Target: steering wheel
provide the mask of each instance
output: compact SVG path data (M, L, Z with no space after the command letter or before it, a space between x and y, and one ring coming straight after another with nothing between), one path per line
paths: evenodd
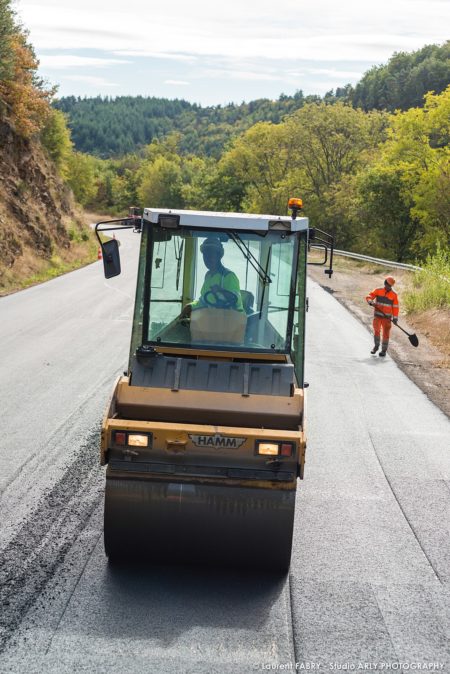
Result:
M220 298L219 294L210 289L204 294L202 299L208 307L219 308L233 308L234 305L229 301L224 298ZM215 298L214 302L207 298L211 294Z

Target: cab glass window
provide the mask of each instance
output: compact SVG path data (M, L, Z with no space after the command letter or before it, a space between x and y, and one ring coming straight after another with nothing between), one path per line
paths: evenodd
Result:
M220 230L201 231L181 229L171 232L163 232L155 226L149 239L146 281L147 285L146 304L144 311L144 341L170 345L192 345L215 348L290 352L292 337L289 316L293 315L297 268L297 238L283 231L271 231L262 235L251 232L227 232Z

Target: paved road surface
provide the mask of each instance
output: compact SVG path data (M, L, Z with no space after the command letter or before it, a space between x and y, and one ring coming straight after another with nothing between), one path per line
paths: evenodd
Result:
M444 671L449 666L450 494L450 432L448 420L390 360L369 357L370 337L364 328L329 295L311 282L308 332L309 442L305 480L299 484L293 560L289 577L203 569L142 567L110 570L102 547L102 494L105 474L98 466L98 434L101 415L114 378L126 367L138 237L130 232L121 234L124 275L105 282L100 263L0 300L0 465L1 513L0 550L1 610L0 619L0 672L52 674L83 672L134 673L288 671L298 663L298 671L376 668L380 671L404 671L428 665L427 671Z

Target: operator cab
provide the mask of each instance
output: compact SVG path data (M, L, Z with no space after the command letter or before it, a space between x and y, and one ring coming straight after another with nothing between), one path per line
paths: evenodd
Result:
M227 352L240 353L249 360L272 356L277 360L298 362L297 375L301 386L303 379L303 344L308 218L298 218L222 213L144 209L136 308L133 330L132 352L156 349L159 353L176 350Z
M296 217L302 206L300 199L291 199L289 205L293 216L262 215L145 208L142 213L141 242L129 366L130 381L132 385L140 380L133 371L143 365L143 359L155 355L182 358L204 358L243 362L285 363L295 370L293 386L303 388L307 253L312 240L325 250L325 259L321 264L327 264L327 250L331 252L330 267L324 273L332 274L333 239L318 230L309 230L307 217ZM119 249L115 238L104 243L98 238L102 247L105 276L109 278L120 273ZM109 231L116 221L97 223L96 233Z

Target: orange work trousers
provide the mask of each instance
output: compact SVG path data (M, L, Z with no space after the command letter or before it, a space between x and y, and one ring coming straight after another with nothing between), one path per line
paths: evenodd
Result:
M382 350L386 350L388 345L390 332L392 325L391 318L383 318L375 316L373 320L374 335L376 344L379 344L380 340L380 334L382 331Z

